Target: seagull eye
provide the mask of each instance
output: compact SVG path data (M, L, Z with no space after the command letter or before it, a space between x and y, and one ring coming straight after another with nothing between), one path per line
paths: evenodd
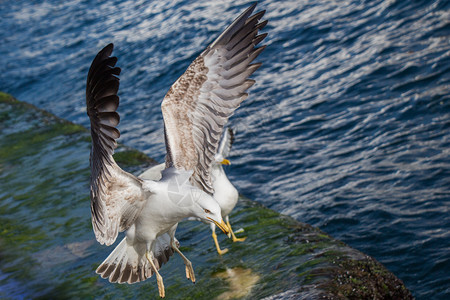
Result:
M207 209L204 209L205 213L209 214L210 212L211 214L211 211Z

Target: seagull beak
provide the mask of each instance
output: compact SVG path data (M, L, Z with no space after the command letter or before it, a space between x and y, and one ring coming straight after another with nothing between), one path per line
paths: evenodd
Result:
M221 223L219 223L211 218L207 217L210 220L215 223L215 225L221 229L230 239L231 237L231 231L227 225L223 220L222 218Z
M230 161L227 159L223 159L221 162L221 164L226 165L231 165Z

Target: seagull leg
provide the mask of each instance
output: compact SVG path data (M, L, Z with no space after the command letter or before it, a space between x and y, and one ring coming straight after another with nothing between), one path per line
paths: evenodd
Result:
M217 251L219 255L222 255L228 252L228 249L226 248L222 250L219 245L217 238L217 236L215 232L216 225L213 223L211 223L211 227L212 235Z
M242 242L246 240L246 237L241 238L237 238L234 233L232 229L229 221L229 217L227 215L226 217L225 216L226 220L226 221L231 233L233 242Z
M150 256L152 257L149 257L149 251L147 251L146 254L145 253L147 259L151 265L156 275L157 283L160 297L163 298L165 297L165 291L162 277L159 273L156 267L153 262L153 256L150 252Z
M175 243L176 242L172 242L172 248L181 256L184 261L186 268L186 276L189 280L190 278L192 282L195 283L195 276L192 264L184 255L179 249Z

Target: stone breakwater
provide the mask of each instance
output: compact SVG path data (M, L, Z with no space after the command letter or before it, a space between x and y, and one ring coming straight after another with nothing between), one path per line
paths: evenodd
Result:
M26 103L21 102L6 94L0 93L0 276L0 298L87 298L131 298L142 297L159 299L155 279L134 285L111 284L97 276L94 270L112 249L96 243L91 227L89 204L89 166L90 134L85 128L62 119ZM342 299L412 299L411 295L400 280L374 259L329 236L318 229L276 212L242 196L231 217L235 228L245 230L238 235L247 236L246 242L233 244L223 234L220 238L222 246L231 250L221 258L217 254L210 236L209 227L197 222L182 222L176 234L184 251L193 263L199 281L194 285L185 280L183 262L176 256L160 271L165 278L167 299L191 298L196 299L229 299L235 297L253 299L313 299L317 298ZM115 156L118 163L128 171L138 174L156 162L139 152L120 145Z

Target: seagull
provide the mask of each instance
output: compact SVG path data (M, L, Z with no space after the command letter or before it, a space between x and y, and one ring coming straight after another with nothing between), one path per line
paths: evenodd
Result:
M234 138L234 131L230 128L226 128L219 144L218 151L215 156L212 166L212 173L211 173L214 191L213 197L218 203L221 209L222 216L225 217L226 223L230 231L233 242L243 242L247 238L237 238L232 230L229 220L229 215L236 205L238 200L238 192L237 190L227 177L222 165L230 165L231 163L227 158L230 152ZM151 180L160 180L161 174L165 168L165 163L164 163L151 167L139 176L141 178ZM207 222L210 224L212 235L218 254L222 255L228 252L228 249L221 249L215 232L216 226L214 223ZM201 220L195 217L194 220Z
M229 215L236 205L238 200L238 191L229 180L222 166L231 164L227 158L230 152L234 139L234 133L231 128L227 128L224 132L223 136L219 145L218 151L215 156L215 162L212 166L212 177L214 192L214 197L221 209L221 215L224 217L232 238L233 242L241 242L245 241L246 237L242 238L237 238L232 229L229 219ZM220 255L227 253L229 249L220 249L220 248L215 231L216 225L210 222L210 227L212 232L212 236L218 253Z
M222 34L199 55L171 87L165 96L161 105L163 117L166 149L165 168L159 181L147 180L135 176L121 169L114 160L113 156L120 133L117 127L121 118L117 112L120 68L116 66L117 58L112 56L114 45L110 44L101 50L94 59L88 72L86 90L86 105L90 123L92 142L90 161L91 174L90 189L92 224L95 237L100 244L111 245L116 241L119 232L126 231L123 239L97 269L97 273L111 282L132 283L143 281L155 274L160 297L165 297L163 278L158 271L175 251L181 256L186 266L186 277L195 283L195 276L192 264L179 249L175 234L178 222L186 218L193 217L216 224L227 235L230 231L223 220L220 207L213 195L212 166L226 122L247 96L246 90L255 83L248 77L260 67L261 63L251 64L266 46L256 47L268 34L257 34L268 22L259 22L265 11L252 14L256 3L244 11Z

